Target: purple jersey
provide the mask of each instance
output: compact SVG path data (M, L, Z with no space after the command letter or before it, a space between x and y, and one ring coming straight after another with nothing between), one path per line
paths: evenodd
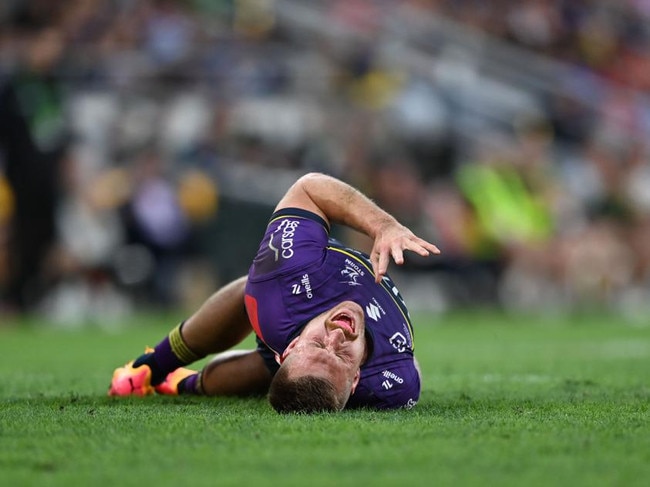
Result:
M275 353L280 354L310 320L345 300L354 301L365 310L366 334L371 346L370 356L361 368L361 377L355 393L350 397L347 407L410 408L418 401L420 390L420 378L415 366L413 352L413 332L407 309L397 289L387 276L377 285L370 262L365 254L343 246L329 237L329 228L326 222L316 214L301 209L285 208L273 215L249 272L246 290L246 306L260 345L260 350L272 372L277 371L277 365L273 359Z

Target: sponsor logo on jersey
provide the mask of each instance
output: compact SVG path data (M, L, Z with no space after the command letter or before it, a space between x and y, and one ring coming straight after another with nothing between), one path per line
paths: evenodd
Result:
M417 400L410 398L407 402L404 407L406 409L410 409L414 407L417 403Z
M365 274L361 266L349 259L345 259L345 269L341 270L341 274L346 280L340 282L346 283L351 286L357 286L362 284L356 280L360 277L364 276Z
M271 234L268 245L269 249L273 251L276 263L278 261L280 256L284 259L290 259L294 254L293 248L294 242L294 237L296 230L300 223L298 220L283 219L279 224L276 230Z
M393 387L393 383L388 380L384 380L382 383L382 387L387 390L389 390Z
M405 352L408 343L406 338L401 332L397 332L390 337L389 342L399 353Z
M384 370L381 375L387 379L390 379L399 384L403 384L404 383L404 379L393 372L389 370Z
M292 294L297 295L302 294L304 289L305 296L309 299L313 298L312 286L308 274L304 274L301 279L299 284L292 284Z
M306 295L308 299L312 299L313 297L312 288L308 274L304 274L301 280L301 284L304 286Z
M383 316L387 313L384 310L375 298L373 298L372 302L367 305L365 309L367 316L376 322Z
M374 304L375 303L371 303L366 306L366 312L369 318L373 319L376 323L381 317L381 313L379 307Z

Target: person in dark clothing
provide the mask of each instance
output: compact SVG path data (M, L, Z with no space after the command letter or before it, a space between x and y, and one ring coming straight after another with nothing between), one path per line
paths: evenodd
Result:
M65 155L68 141L64 116L64 99L55 71L64 51L64 42L60 32L52 28L45 28L27 36L26 50L18 67L10 73L0 76L0 150L4 167L0 166L14 194L15 208L9 227L9 281L4 293L4 299L11 307L21 311L29 310L38 300L45 289L45 283L42 277L43 265L56 238L55 212L57 197L58 175L60 162Z

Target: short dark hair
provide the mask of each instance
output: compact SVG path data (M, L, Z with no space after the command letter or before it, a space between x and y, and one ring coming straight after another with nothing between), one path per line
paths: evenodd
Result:
M337 392L333 384L326 379L309 375L293 378L289 378L289 371L287 367L281 367L272 380L269 390L269 400L273 408L279 413L303 413L332 412L341 410L346 404Z

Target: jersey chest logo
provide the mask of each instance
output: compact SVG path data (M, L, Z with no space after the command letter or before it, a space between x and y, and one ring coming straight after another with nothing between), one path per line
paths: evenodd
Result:
M341 276L346 280L341 281L342 283L346 283L351 286L358 286L362 284L358 280L359 278L364 276L365 273L361 266L349 259L345 259L345 266L340 272Z
M273 252L275 261L277 262L280 256L284 259L289 259L293 257L294 253L293 249L295 232L301 222L294 220L286 219L281 221L277 228L270 236L268 244L269 249Z

